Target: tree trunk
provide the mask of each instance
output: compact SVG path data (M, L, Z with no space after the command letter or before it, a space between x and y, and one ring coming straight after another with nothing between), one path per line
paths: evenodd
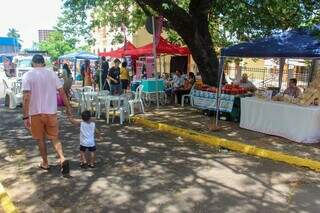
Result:
M178 33L188 46L192 54L194 60L197 65L203 81L206 84L213 86L218 86L219 78L218 67L219 69L219 61L213 47L212 39L209 30L208 14L211 2L210 0L190 0L189 11L188 12L180 7L171 0L134 0L140 5L147 5L155 11L166 18L170 24L171 27ZM169 5L168 7L164 7L163 5Z
M219 72L218 74L219 61L212 47L212 42L209 43L203 38L207 36L206 34L205 36L203 32L196 31L198 32L189 32L191 36L187 36L191 39L182 37L186 43L190 50L192 54L194 60L197 65L202 78L202 81L206 84L213 86L218 86L219 82Z

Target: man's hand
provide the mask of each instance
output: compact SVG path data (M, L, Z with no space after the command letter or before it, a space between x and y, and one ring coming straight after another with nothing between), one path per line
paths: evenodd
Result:
M26 119L24 121L25 128L29 130L31 129L31 125L30 118Z

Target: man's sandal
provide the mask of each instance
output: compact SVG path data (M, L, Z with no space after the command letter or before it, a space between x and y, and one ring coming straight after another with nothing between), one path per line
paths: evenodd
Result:
M61 172L64 176L65 175L69 174L70 170L69 166L69 162L70 161L66 160L65 161L61 163Z
M50 170L50 169L49 165L48 167L44 167L41 162L38 166L38 168L46 171Z

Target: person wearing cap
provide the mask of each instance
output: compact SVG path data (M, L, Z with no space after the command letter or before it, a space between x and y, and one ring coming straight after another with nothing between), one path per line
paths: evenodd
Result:
M32 136L37 142L42 160L39 166L40 169L48 170L49 166L47 157L46 138L52 141L53 146L60 160L62 174L69 174L69 163L64 157L62 145L59 139L59 135L57 111L57 90L63 99L67 114L71 116L71 109L69 101L63 89L62 83L54 71L45 68L45 61L43 56L37 54L32 57L32 69L24 74L22 79L23 101L23 120L26 128L31 131Z
M108 79L110 80L110 91L112 95L119 95L121 94L121 90L120 73L120 67L119 69L120 63L121 63L119 59L115 59L114 62L114 66L110 68L108 75Z

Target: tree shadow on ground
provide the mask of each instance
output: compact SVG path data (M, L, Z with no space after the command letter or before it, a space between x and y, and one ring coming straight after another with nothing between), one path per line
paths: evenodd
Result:
M59 212L226 212L282 212L288 209L291 193L290 181L297 180L302 176L307 177L308 172L280 163L217 149L172 137L142 127L130 126L107 125L102 121L97 121L97 125L102 131L103 139L97 142L97 167L93 169L79 169L79 130L67 122L64 116L60 117L62 140L66 156L71 160L71 173L70 178L62 178L59 173L59 167L54 166L56 159L51 145L48 146L52 169L48 172L41 171L36 166L40 159L36 145L22 125L21 119L17 114L19 110L14 111L2 110L0 114L0 155L3 160L0 164L2 169L1 180L7 189L12 189L13 197L22 211L35 212L38 205L45 206L49 209ZM297 207L289 212L298 212L316 205L320 202L320 197L312 197L305 203L293 203ZM315 177L312 172L310 176Z

